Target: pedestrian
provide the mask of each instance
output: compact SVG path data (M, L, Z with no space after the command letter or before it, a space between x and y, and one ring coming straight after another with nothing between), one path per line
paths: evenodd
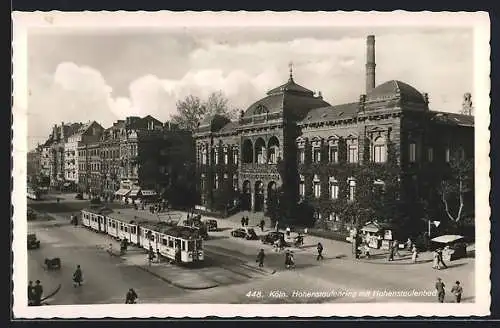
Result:
M33 304L34 300L34 289L33 282L31 281L29 281L28 288L28 304L31 305Z
M245 224L248 228L249 224L249 217L247 216L245 220Z
M264 230L265 222L263 218L260 222L260 227L262 232L264 232Z
M441 304L442 303L444 302L445 294L445 284L443 283L441 278L437 278L437 280L435 284L435 287L437 291L438 295L438 300Z
M82 271L80 265L77 265L77 267L73 275L73 285L74 287L81 286L81 285L83 281L83 276Z
M160 251L157 247L156 251L157 263L160 263L161 261Z
M41 284L40 280L36 280L35 285L33 288L33 304L36 306L40 306L43 293L43 287Z
M458 281L457 280L455 284L452 288L451 291L455 296L456 303L460 303L463 291L462 287L460 286L460 282Z
M415 245L413 245L412 252L412 262L415 263L417 262L418 255L418 251Z
M323 244L322 246L321 242L318 242L317 246L317 250L318 254L316 259L317 259L318 262L321 259L323 259L323 254L322 256L323 248Z
M289 238L291 233L291 230L289 226L287 226L285 231L286 233L287 238Z
M285 254L285 266L288 270L292 265L292 260L293 262L291 252L287 250Z
M439 248L437 251L438 257L438 261L439 265L442 265L446 270L447 266L444 262L443 259L443 253L442 249Z
M241 219L241 223L242 227L245 227L246 220L244 215Z
M256 262L258 262L259 267L263 267L264 263L265 253L264 254L264 249L260 249L259 253L258 253Z
M127 293L126 295L126 299L125 304L135 304L138 297L138 296L134 289L132 288L130 288Z
M389 254L388 261L393 261L394 259L395 249L396 245L395 247L395 241L390 245L389 250Z
M413 244L410 238L408 238L406 244L408 251L412 251L412 248Z
M433 253L433 264L432 268L434 269L438 269L439 271L440 267L439 264L438 253L436 249Z
M152 246L150 244L149 248L148 257L148 262L151 267L152 262L153 262L155 255L154 251Z

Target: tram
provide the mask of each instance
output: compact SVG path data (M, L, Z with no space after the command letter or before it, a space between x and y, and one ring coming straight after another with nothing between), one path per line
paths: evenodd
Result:
M152 249L159 252L163 256L177 263L192 263L204 261L203 240L199 230L192 227L178 226L168 222L147 220L137 216L110 210L105 208L95 209L90 208L82 210L82 224L86 227L93 231L104 233L118 240L126 239L131 243L146 250Z

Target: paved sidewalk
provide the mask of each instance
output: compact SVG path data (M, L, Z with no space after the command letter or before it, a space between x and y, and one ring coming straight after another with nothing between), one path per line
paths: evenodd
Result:
M138 268L149 273L166 282L179 288L191 290L197 290L213 288L218 286L218 284L202 275L198 270L191 270L167 263L167 260L163 258L160 263L156 262L156 259L150 264L147 258L147 254L145 250L137 247L129 247L126 254L120 255L118 250L119 246L119 242L109 242L113 244L112 256L120 257L124 264L136 266Z
M215 218L204 216L201 219L213 219L217 221L219 230L224 230L217 232L212 232L209 234L220 235L229 235L231 229L240 228L242 223L240 221L242 216L249 216L249 227L255 228L258 235L263 235L275 230L271 226L270 219L261 213L254 213L246 211L228 218ZM371 256L369 258L363 257L356 261L368 263L394 265L409 265L426 264L432 261L432 252L426 252L420 253L416 263L413 263L410 253L406 250L400 250L399 256L395 256L394 261L388 261L388 253L386 250L374 249L370 249ZM304 245L300 248L290 247L293 251L297 251L313 253L317 253L316 246L320 241L324 248L324 254L333 249L337 253L348 254L348 258L353 258L352 253L352 246L350 243L309 235L304 235ZM258 226L262 218L266 222L263 233ZM288 242L293 241L297 234L296 232L292 232L290 238L287 239ZM184 218L187 214L186 212L174 211L177 213L181 213ZM284 233L284 228L279 230Z

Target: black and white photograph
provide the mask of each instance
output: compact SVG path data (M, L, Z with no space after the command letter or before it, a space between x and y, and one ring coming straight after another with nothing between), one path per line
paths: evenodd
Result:
M462 316L490 314L490 178L489 19L487 13L333 12L303 13L129 12L13 12L13 245L14 317L19 318L185 317L392 316Z

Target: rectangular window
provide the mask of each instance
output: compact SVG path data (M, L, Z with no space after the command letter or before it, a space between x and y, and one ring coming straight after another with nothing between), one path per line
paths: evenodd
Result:
M351 180L348 181L349 185L349 201L354 201L355 199L356 185L356 181L351 179Z
M300 181L299 188L299 195L302 197L306 196L305 195L305 185L304 181Z
M219 161L218 158L218 154L217 149L215 149L213 154L214 158L214 161L213 161L215 165L217 165Z
M445 160L448 164L450 161L450 150L451 149L447 148L445 150Z
M409 148L409 160L412 164L413 163L416 161L416 144L414 143L410 143Z
M334 200L338 198L339 187L337 183L335 182L331 182L330 187L330 196L332 200Z
M433 148L428 148L427 152L427 156L428 162L433 162Z
M350 145L348 148L348 162L351 163L357 163L358 161L358 147L355 145Z
M182 251L185 251L186 249L186 241L183 240L182 243L182 248L181 246Z
M373 148L374 153L373 154L373 159L375 163L383 163L386 161L386 157L385 146L383 145L375 145Z
M194 250L194 241L188 241L188 251L191 252Z
M224 153L224 164L226 164L226 166L229 162L229 156L226 150Z
M163 245L167 246L168 244L168 243L167 239L163 238L162 239L162 245Z
M305 162L305 150L303 149L299 149L298 152L299 162L300 164L304 164Z
M320 182L315 181L314 184L314 194L315 198L320 198L321 196L321 187Z
M174 246L174 239L170 238L168 240L168 247L173 248Z
M321 162L321 148L317 147L313 148L313 161L314 163L318 163Z
M330 146L329 161L332 163L337 163L338 161L338 146Z
M237 165L238 163L238 159L239 155L237 150L233 150L233 164Z

